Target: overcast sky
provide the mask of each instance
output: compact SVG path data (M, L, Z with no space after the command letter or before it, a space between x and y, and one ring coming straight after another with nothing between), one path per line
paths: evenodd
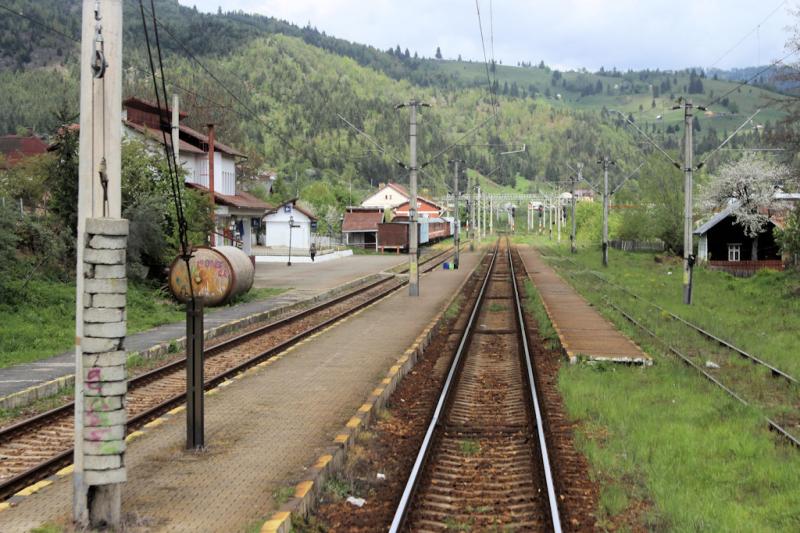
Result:
M673 69L694 66L729 68L765 64L783 57L790 33L787 28L796 20L790 9L797 7L798 0L695 0L493 0L494 56L505 64L514 64L518 61L544 62L560 68L647 68ZM272 16L303 26L308 23L334 36L384 49L398 45L430 58L439 45L445 57L483 59L475 0L178 0L183 4L205 11L236 10ZM488 55L491 55L490 0L479 0Z

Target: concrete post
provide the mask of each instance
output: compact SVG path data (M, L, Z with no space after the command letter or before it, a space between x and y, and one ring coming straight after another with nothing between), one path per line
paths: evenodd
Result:
M693 155L693 107L692 100L688 99L684 106L685 113L684 120L685 135L684 142L684 236L683 271L683 303L688 305L692 304L692 279L693 231Z
M126 355L123 345L126 334L126 250L129 221L121 219L94 218L86 220L86 236L84 258L83 330L82 349L84 404L82 416L83 424L83 476L87 489L87 503L90 527L118 527L120 522L121 494L121 483L127 480L124 460L126 414L125 399L127 388Z
M494 211L493 198L489 196L489 233L493 235L493 227Z
M80 527L119 526L121 483L126 478L122 456L124 445L125 354L121 347L125 332L125 254L128 222L121 220L121 156L122 36L122 0L83 0L81 37L79 170L76 257L75 383L74 420L73 518Z

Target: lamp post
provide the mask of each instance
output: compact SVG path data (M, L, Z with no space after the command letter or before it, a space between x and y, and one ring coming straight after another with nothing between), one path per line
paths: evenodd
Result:
M301 227L299 224L294 224L293 216L290 216L288 223L289 223L289 250L287 266L292 266L291 260L292 244L292 229Z

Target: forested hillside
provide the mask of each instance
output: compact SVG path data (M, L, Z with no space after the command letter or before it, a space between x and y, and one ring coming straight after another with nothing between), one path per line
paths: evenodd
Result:
M473 127L485 121L493 111L484 63L419 58L416 52L395 49L385 52L270 18L239 13L203 14L170 0L156 1L162 32L167 81L179 95L194 127L217 122L221 138L244 149L250 156L250 167L277 168L289 192L298 192L323 178L335 202L349 202L350 186L359 194L373 183L390 179L405 181L405 172L394 159L407 159L407 112L393 110L397 103L417 97L433 105L420 116L420 161L425 162ZM541 63L515 66L491 65L493 86L500 106L496 117L462 142L457 154L501 185L518 186L518 176L528 180L557 181L567 175L564 160L593 160L599 154L609 154L631 168L643 158L641 141L613 110L621 111L670 150L679 149L681 113L668 111L677 95L689 94L700 104L735 89L695 124L698 151L708 151L774 93L706 77L702 71L668 72L558 72ZM77 113L77 54L80 14L80 0L2 0L23 18L4 11L0 28L4 66L0 75L0 133L30 131L45 135ZM152 92L138 2L125 1L125 94L149 98ZM779 113L771 109L760 114L752 128L735 139L740 144L758 144L760 137L774 134ZM432 194L445 192L446 160L457 152L447 152L425 168L424 187ZM349 128L337 115L347 118L387 149L385 154ZM527 153L501 158L498 153L527 145Z

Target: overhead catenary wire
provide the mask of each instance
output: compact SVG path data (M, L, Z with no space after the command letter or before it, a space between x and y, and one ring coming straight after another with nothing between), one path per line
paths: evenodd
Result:
M191 252L188 239L188 226L183 209L183 203L181 195L181 189L183 185L180 180L175 157L175 146L170 150L163 127L160 123L160 128L170 175L170 183L176 211L181 249L181 257L185 263L187 272L191 272L190 266ZM148 57L152 75L152 79L158 107L160 121L162 115L158 85L156 78L156 71L153 59L144 9L143 0L139 0L144 34L147 47ZM190 298L193 305L195 304L195 296L193 284L189 283ZM166 90L163 82L164 72L161 64L162 88L165 92L164 98L167 98ZM157 24L154 15L154 29L157 35Z
M487 79L488 87L490 98L490 103L493 109L493 112L496 116L498 107L497 98L494 89L494 85L490 73L490 69L487 56L485 40L482 23L482 18L480 12L479 0L475 0L475 4L477 13L482 48Z
M711 69L715 68L718 64L734 50L740 46L744 42L754 33L758 32L761 26L766 22L785 5L788 3L788 0L784 0L776 7L762 20L731 47L718 57L708 68Z
M195 56L181 40L177 38L167 25L160 21L159 23L165 32L184 52L194 62L215 82L232 98L256 120L264 126L270 134L291 150L309 161L313 162L314 158L309 155L306 151L300 148L280 133L274 131L273 126L268 123L225 84L219 78L214 72Z

